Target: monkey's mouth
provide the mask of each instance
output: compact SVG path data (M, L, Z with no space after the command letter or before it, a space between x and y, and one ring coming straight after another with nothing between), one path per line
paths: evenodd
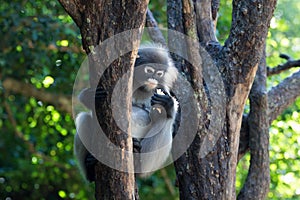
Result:
M155 89L158 85L158 81L154 79L151 78L149 79L145 82L145 87L146 85L147 89L151 90Z

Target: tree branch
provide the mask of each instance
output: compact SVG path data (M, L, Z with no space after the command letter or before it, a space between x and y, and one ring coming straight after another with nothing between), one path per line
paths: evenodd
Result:
M244 115L242 119L242 124L240 132L239 146L238 153L238 161L248 152L249 148L249 130L248 119L248 115Z
M167 17L168 29L181 33L184 33L184 30L182 17L183 13L182 8L182 1L180 0L167 0ZM169 49L179 50L182 56L183 54L183 50L177 47L182 46L181 41L177 40L176 37L172 37L170 34L170 30L168 33L168 43ZM186 72L188 71L184 59L183 59L179 56L175 54L171 54L173 60L175 65L179 71Z
M211 4L211 0L206 0L202 1L196 1L195 3L195 7L197 22L197 31L199 39L200 42L205 45L209 43L210 42L217 42L217 39L215 33L214 21L213 17L214 17L216 21L217 15L218 5L218 0L214 0ZM214 11L214 13L211 12ZM214 16L211 15L215 14L214 15Z
M232 80L234 84L238 83L242 80L249 75L249 74L258 64L260 60L263 50L271 18L273 15L276 3L276 0L264 1L265 0L248 1L238 0L234 0L233 3L232 22L231 27L230 34L222 50L222 53L226 61L230 63L227 68L227 70L231 75Z
M186 41L187 43L188 55L190 64L191 63L200 63L196 66L192 65L186 65L190 67L189 68L192 86L196 94L202 97L202 101L199 101L201 105L201 108L206 110L207 106L207 99L205 91L203 86L202 61L199 48L195 46L195 42L199 43L199 40L197 32L197 26L195 9L193 1L189 0L183 0L182 3L183 14L182 16L183 24L185 31L190 40Z
M300 71L298 71L291 76L283 80L280 84L273 88L268 92L268 123L270 126L272 122L287 108L300 96ZM242 127L240 133L240 140L239 145L238 160L240 160L249 149L249 135L248 114L243 117Z
M273 68L269 67L267 67L267 75L270 76L275 75L292 68L295 67L300 67L300 59L298 60L292 60L289 56L284 54L280 54L280 57L285 59L287 60L286 63L282 64L279 65Z
M218 14L220 4L220 0L212 0L211 4L211 8L212 18L214 27L214 31L215 33L217 28Z
M36 89L35 87L30 84L19 81L12 78L6 78L3 82L3 86L5 90L14 92L22 95L28 97L32 97L32 96L44 102L47 102L53 104L57 109L61 110L70 114L72 113L72 104L70 100L72 96L68 96L60 94L55 94Z
M226 108L227 116L227 121L229 148L232 155L229 159L228 164L230 167L227 174L228 178L226 181L229 186L227 191L229 200L235 198L235 183L236 167L238 156L237 154L239 146L239 140L244 106L248 97L249 91L253 82L260 59L265 45L269 24L275 8L276 0L265 1L263 0L249 1L237 0L233 0L232 22L231 27L230 34L219 54L218 66L226 80L226 86L228 97L228 103Z
M167 173L166 169L164 168L163 167L160 171L165 183L167 188L172 196L175 197L176 191L175 193L174 185L173 185L171 180Z
M295 73L289 77L283 80L280 84L275 87L274 87L268 92L268 96L269 100L268 99L269 110L268 114L269 118L269 124L271 124L273 120L274 120L290 105L296 100L296 98L300 96L300 69L299 71Z
M197 28L196 16L194 4L192 0L183 0L182 2L183 16L182 14L184 27L185 31L185 34L192 38L193 39L198 41Z
M206 94L204 90L203 84L202 65L202 58L201 58L199 46L195 46L199 44L199 39L197 35L197 30L196 15L193 0L184 1L186 0L180 1L168 1L168 22L169 28L174 29L172 30L177 30L177 27L174 27L173 19L177 17L177 21L181 21L182 23L179 31L181 31L187 35L189 39L181 40L181 42L186 44L177 44L173 39L172 35L173 33L169 34L168 40L169 40L170 49L177 50L181 46L186 45L186 48L184 50L188 51L181 55L188 54L188 59L190 63L199 63L195 66L190 64L185 63L182 58L175 57L174 61L182 64L183 71L189 71L188 76L190 76L191 83L194 90L196 94L197 94L203 98L200 102L202 109L206 109L207 105L207 99Z
M219 8L220 4L220 0L212 0L211 5L211 11L212 19L213 21L217 21Z
M146 17L146 27L148 27L147 32L148 30L149 35L154 42L157 43L161 44L165 47L167 47L167 45L164 37L158 26L158 25L152 13L148 7Z
M106 153L111 155L119 169L113 167L109 167L99 161L95 167L95 183L96 199L138 199L135 186L134 173L127 173L132 171L134 167L133 162L133 155L124 152L132 152L132 140L130 132L130 122L131 98L130 94L132 89L133 65L136 56L139 43L144 26L148 1L138 1L130 0L124 1L102 0L96 0L88 1L78 0L71 4L68 0L59 0L67 11L76 22L81 32L83 48L89 57L89 71L91 88L100 88L108 92L107 97L103 102L95 102L96 108L93 112L93 116L97 118L103 131L109 140L105 141L93 140L93 144L98 148L96 152L92 152L97 156L100 156L104 147L108 147L111 142L121 150L117 151L112 150ZM121 80L119 97L121 104L115 105L115 109L124 111L121 116L124 126L121 130L113 119L112 104L111 98L113 90L119 80ZM116 35L125 31L129 31L130 39L118 40ZM114 55L122 55L107 66L107 60L114 58ZM111 39L110 45L105 45L105 41Z
M248 116L249 135L249 139L248 144L249 144L251 160L247 178L238 196L238 199L264 199L267 195L269 188L270 179L269 168L269 126L267 112L268 108L266 86L266 67L265 52L262 58L253 84L251 90L249 98L250 100L250 112Z
M182 5L182 1L180 0L176 0L170 1L172 0L167 0L167 13L168 21L167 21L169 29L177 31L181 33L184 33L183 21L177 19L182 19L183 14ZM172 38L168 38L169 44L170 45L174 43L175 42L176 44L176 40L171 42ZM176 48L176 45L175 46Z
M65 10L72 18L79 28L80 27L82 26L82 14L84 7L85 6L82 6L79 0L58 0Z

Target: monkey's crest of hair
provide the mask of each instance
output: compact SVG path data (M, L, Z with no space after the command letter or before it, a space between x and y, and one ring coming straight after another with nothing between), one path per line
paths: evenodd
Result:
M170 90L176 80L178 75L178 71L175 66L172 60L168 50L161 44L157 43L153 43L149 42L141 45L138 52L138 56L136 60L135 66L137 66L149 63L154 63L168 66L167 71L165 75L165 81L164 85L167 87L166 89Z

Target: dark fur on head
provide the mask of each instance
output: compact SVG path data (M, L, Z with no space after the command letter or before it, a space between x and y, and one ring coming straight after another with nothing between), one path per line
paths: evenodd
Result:
M144 47L140 48L138 52L138 56L135 63L135 67L139 67L138 66L150 63L155 63L165 65L170 65L171 62L172 64L172 60L171 60L167 51L161 47L153 46L149 46L151 47Z

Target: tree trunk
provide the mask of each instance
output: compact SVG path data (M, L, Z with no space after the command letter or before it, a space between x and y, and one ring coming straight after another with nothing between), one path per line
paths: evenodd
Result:
M92 88L101 88L107 90L107 96L103 102L96 102L96 114L92 116L97 116L102 129L112 143L118 147L119 151L112 153L111 159L121 167L117 170L100 163L95 167L96 173L96 199L139 199L135 189L135 183L133 171L133 159L132 155L125 152L132 152L132 139L130 134L130 121L131 99L131 92L132 84L133 66L144 24L148 2L124 1L101 0L85 1L70 1L60 0L60 2L73 19L81 31L83 47L89 58L90 82ZM133 29L137 30L130 32L130 40L121 44L120 41L115 41L105 46L103 44L105 40L114 36L119 33ZM122 113L123 130L120 129L115 122L112 115L112 106L119 110L125 110L126 112ZM121 80L119 97L121 100L118 105L112 105L111 100L113 89L119 80ZM114 54L124 55L111 62L107 61L112 58ZM96 141L101 143L99 147L100 149L104 146L109 146L110 142L106 143ZM126 45L121 47L127 50L125 53L118 49L118 45ZM107 63L110 66L102 66Z
M225 84L224 88L226 93L226 111L223 113L226 117L226 121L222 126L220 135L211 152L201 158L201 147L206 136L211 134L208 128L204 129L200 127L208 127L209 125L205 119L208 119L209 111L213 109L216 105L208 103L211 107L201 107L203 119L202 124L199 124L198 133L194 141L186 153L175 162L181 199L235 199L235 175L238 158L239 137L242 123L244 106L257 70L264 46L270 21L275 7L276 0L266 2L262 1L241 1L237 0L233 1L233 18L230 35L223 47L218 44L216 40L213 23L216 19L213 18L215 10L217 9L219 2L210 0L196 1L168 1L168 10L169 28L182 32L193 38L197 37L199 41L210 54L223 78ZM263 194L253 194L249 199L260 199L267 194L268 189L253 186ZM194 74L197 70L192 69L188 71L192 81L202 82L203 78L201 74L195 81ZM209 91L204 94L200 94L201 98L197 100L204 101L203 96L208 95L208 100L219 97L212 96L213 91ZM268 145L267 141L261 140L262 144L253 145L253 152L259 151L260 145ZM259 104L265 105L266 98L262 97ZM262 125L263 133L260 135L266 135L265 131L268 126ZM266 170L263 177L268 177L268 170ZM267 157L260 157L261 161L269 158ZM208 58L202 54L202 60ZM203 65L201 71L206 70ZM182 60L178 63L185 63ZM259 155L266 155L264 152ZM252 144L256 144L254 140ZM262 166L258 162L257 165ZM259 134L256 139L260 137Z

